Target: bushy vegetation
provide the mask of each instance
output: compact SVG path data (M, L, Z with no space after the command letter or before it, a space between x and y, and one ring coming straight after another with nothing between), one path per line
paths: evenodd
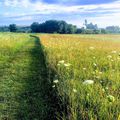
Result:
M119 94L120 82L120 72L119 74L120 68L120 44L118 44L120 39L120 35L63 35L40 35L40 38L47 54L48 66L54 70L56 74L55 74L52 86L57 94L60 101L58 105L62 110L62 113L57 113L57 119L68 120L118 120L120 116L120 98Z
M44 23L38 24L40 23L34 22L31 26L32 32L39 33L56 33L67 34L71 34L76 33L77 29L77 27L71 24L68 24L64 21L50 20L48 21L47 21Z
M108 26L105 28L99 28L97 24L93 24L92 22L90 23L87 22L87 20L85 20L84 26L80 28L77 27L77 26L70 24L69 24L66 22L62 20L58 21L59 20L48 20L45 22L41 23L35 22L30 25L32 26L18 26L15 24L11 24L8 26L4 26L0 27L0 32L16 32L31 33L29 32L36 33L51 33L68 34L112 34L112 33L116 34L120 33L120 27L118 26Z

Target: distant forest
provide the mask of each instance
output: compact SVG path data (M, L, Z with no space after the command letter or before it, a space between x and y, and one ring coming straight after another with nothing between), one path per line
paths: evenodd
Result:
M1 26L0 28L0 32L15 32L32 33L51 33L68 34L102 34L117 33L115 34L120 33L120 27L118 26L108 26L105 28L99 28L97 24L93 24L92 22L90 23L87 22L87 20L85 20L84 25L84 27L79 28L75 25L69 24L67 22L60 20L62 21L54 20L49 20L47 21L46 21L42 23L35 22L30 25L32 26L18 26L15 24L11 24L8 26Z

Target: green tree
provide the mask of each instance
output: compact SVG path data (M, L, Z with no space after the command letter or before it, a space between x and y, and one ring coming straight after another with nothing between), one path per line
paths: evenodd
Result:
M9 27L10 32L16 32L17 31L17 27L16 24L10 24Z
M106 28L106 29L108 33L120 33L120 27L118 26L109 26L107 27Z
M35 22L31 24L31 28L32 32L37 33L39 32L39 23L37 22Z

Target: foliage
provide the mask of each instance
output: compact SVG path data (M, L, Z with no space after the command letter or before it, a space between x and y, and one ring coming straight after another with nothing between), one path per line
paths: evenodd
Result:
M1 26L0 28L0 32L8 32L9 31L9 27L7 26Z
M38 33L39 31L39 23L38 22L34 22L31 26L32 33L33 32Z
M108 26L107 28L106 26L106 31L109 33L120 33L120 27L118 26Z
M39 24L39 23L34 22L31 26L32 32L35 32L40 33L38 32L47 33L58 33L67 34L71 34L75 33L77 29L76 26L72 25L73 24L68 24L64 21L50 20L49 20L44 23Z
M34 22L30 25L32 26L17 26L14 24L10 24L8 28L8 26L1 26L0 28L0 32L9 32L9 31L13 32L17 32L30 33L30 32L35 33L52 33L69 34L107 34L116 33L120 33L120 27L118 26L108 26L105 28L98 28L98 25L97 24L89 23L87 22L89 21L85 20L84 27L78 28L77 26L70 24L69 24L66 22L62 20L48 20L42 23Z
M16 32L17 31L17 27L16 24L10 24L9 27L10 32Z

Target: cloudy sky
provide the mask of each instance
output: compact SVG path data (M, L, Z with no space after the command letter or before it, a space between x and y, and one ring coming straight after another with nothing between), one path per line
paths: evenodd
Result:
M38 22L43 22L46 20L53 19L60 20L64 20L70 23L74 24L78 26L82 26L85 19L86 19L90 22L94 22L94 23L98 24L99 27L104 27L110 25L120 25L120 0L0 0L0 25L7 25L11 23L14 23L20 25L29 25L33 22L35 21Z

